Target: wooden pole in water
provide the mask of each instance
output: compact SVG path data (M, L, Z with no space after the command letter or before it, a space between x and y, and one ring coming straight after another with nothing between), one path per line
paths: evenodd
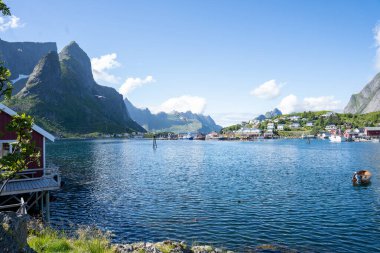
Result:
M153 135L153 149L156 149L157 147L156 139L156 135Z

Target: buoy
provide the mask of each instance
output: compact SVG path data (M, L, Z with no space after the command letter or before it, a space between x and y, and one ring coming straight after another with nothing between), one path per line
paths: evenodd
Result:
M366 170L362 170L354 172L352 179L352 181L354 185L366 185L370 183L370 180L372 175L370 171Z

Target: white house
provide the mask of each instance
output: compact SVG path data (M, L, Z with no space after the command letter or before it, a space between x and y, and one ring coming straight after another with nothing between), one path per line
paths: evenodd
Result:
M307 122L306 125L308 127L313 127L313 122Z
M292 121L298 121L300 118L300 116L292 116L288 118Z
M290 125L290 128L295 129L300 128L300 124L297 122L293 123Z
M267 129L269 130L273 130L275 128L274 123L271 122L267 124Z
M335 130L338 128L334 125L327 125L325 129L325 130L330 131Z
M277 130L283 131L285 126L284 124L278 124L277 126Z

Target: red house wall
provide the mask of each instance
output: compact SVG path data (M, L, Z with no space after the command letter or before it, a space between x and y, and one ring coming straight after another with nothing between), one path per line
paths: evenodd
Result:
M368 136L380 136L380 131L378 130L367 130L366 132Z
M10 121L11 121L12 117L4 112L0 111L0 140L15 140L16 138L16 134L7 130L7 126ZM32 134L32 141L40 152L41 155L39 164L39 166L37 162L30 163L28 167L31 168L43 168L43 158L44 154L43 143L43 136L35 131L33 131ZM42 172L38 174L42 175Z

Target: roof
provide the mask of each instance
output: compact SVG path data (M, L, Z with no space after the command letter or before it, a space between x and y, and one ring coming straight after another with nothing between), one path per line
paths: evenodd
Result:
M365 127L366 130L369 131L367 130L376 131L380 131L380 127Z
M40 134L51 141L54 141L55 139L55 137L51 134L46 131L37 125L34 124L32 127L32 129ZM0 110L6 113L11 116L13 116L17 115L17 113L8 107L1 103L0 104Z
M11 181L7 183L2 193L0 193L1 196L18 194L34 192L50 190L56 190L60 188L59 183L52 178L45 177L41 177L41 178L30 180L25 180Z

